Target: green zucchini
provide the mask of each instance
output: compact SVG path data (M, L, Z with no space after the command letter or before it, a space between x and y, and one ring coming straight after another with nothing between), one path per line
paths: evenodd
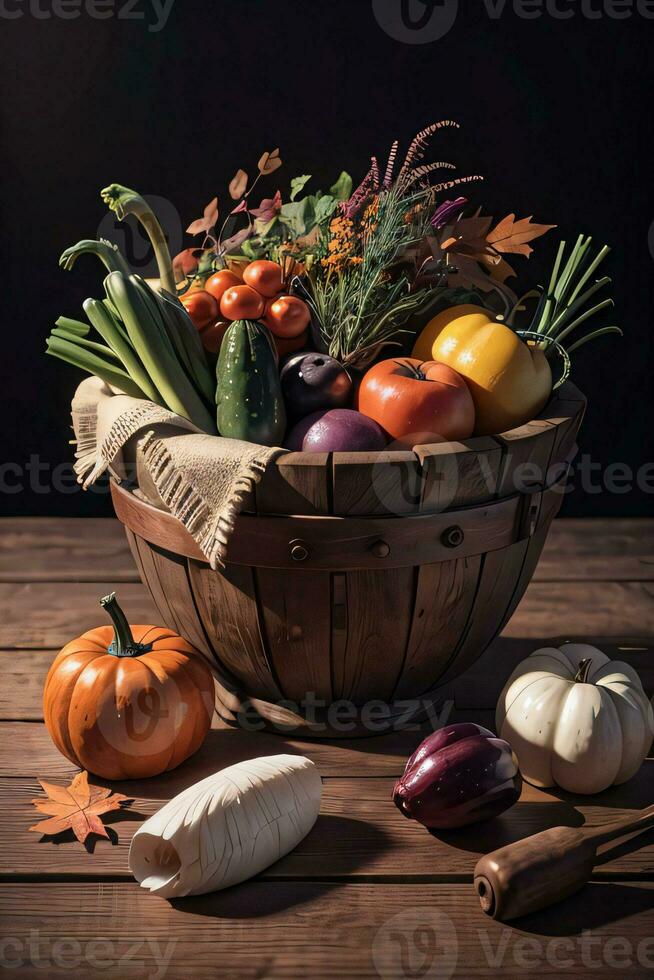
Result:
M222 343L216 373L217 428L221 436L252 442L260 445L277 446L282 444L286 428L286 415L279 377L276 353L269 332L263 324L249 320L236 321L228 328Z

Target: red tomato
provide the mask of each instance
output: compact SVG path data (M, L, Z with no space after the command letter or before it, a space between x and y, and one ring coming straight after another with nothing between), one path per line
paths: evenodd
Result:
M281 296L267 304L264 321L276 337L289 338L297 337L308 328L311 317L309 309L306 303L297 297L291 296Z
M202 330L200 336L204 349L210 353L215 354L219 353L223 338L227 330L231 324L227 321L220 320Z
M253 288L261 295L267 298L272 298L278 295L283 287L283 270L277 263L267 260L258 260L248 264L243 273L243 281Z
M223 295L220 304L220 311L225 318L231 321L242 319L258 320L262 317L265 309L265 299L249 285L238 285L229 288Z
M186 294L181 297L181 301L197 329L201 330L217 319L219 313L217 300L209 293L204 290L196 290Z
M219 303L227 289L241 284L242 280L235 274L227 269L223 269L212 275L207 281L205 285L205 290L211 294Z
M474 403L466 382L456 371L441 363L433 361L425 362L411 358L397 358L383 361L372 367L363 378L358 394L358 410L378 422L394 440L409 448L426 443L466 439L472 435L475 423Z
M288 354L302 349L308 342L308 331L305 331L297 337L287 338L272 336L279 356L281 358Z

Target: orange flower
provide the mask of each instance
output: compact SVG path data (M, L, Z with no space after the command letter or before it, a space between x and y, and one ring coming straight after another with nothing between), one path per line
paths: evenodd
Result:
M341 215L332 219L329 228L331 237L328 246L329 255L322 259L322 266L341 272L351 260L355 244L354 226L352 220Z

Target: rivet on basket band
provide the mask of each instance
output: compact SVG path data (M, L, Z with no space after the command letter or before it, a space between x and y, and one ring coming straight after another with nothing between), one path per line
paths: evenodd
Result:
M391 551L390 545L385 540L378 540L373 543L370 548L371 553L376 557L380 559L386 558L390 555Z
M446 529L441 536L441 540L444 546L450 548L457 548L462 544L465 538L464 532L460 526L455 525Z
M290 551L291 557L294 561L301 562L306 560L310 554L308 546L302 541L298 540L290 541Z

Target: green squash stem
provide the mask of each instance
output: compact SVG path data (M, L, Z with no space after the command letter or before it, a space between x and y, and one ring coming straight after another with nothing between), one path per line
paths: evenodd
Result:
M118 603L115 592L100 599L100 603L111 618L114 628L114 639L107 651L110 655L121 658L126 657L137 657L151 650L152 644L137 643L134 639L131 628L125 615Z

